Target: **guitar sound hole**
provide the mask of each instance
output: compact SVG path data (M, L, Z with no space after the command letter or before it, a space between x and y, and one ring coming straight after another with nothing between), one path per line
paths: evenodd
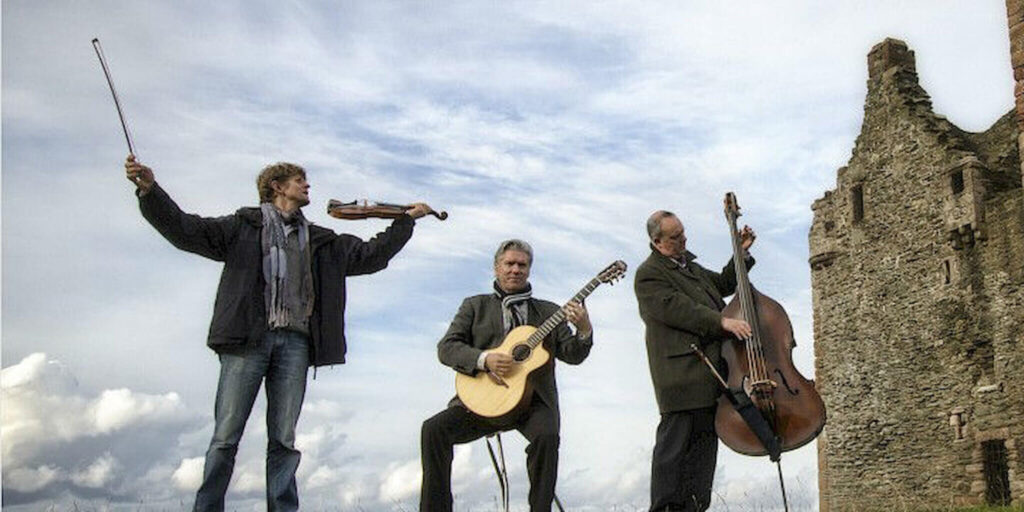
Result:
M516 345L512 350L512 356L514 360L518 362L522 362L529 358L531 354L532 350L529 346L524 344Z

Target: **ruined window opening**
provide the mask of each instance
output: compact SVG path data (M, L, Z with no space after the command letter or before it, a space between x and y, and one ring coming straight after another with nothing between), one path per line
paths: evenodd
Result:
M955 195L962 193L964 190L964 177L962 169L959 169L950 174L950 182L952 193Z
M851 199L853 211L853 222L860 222L864 217L863 186L859 184L853 187L851 191Z
M983 462L983 472L985 480L985 500L988 505L1007 506L1011 503L1011 495L1009 486L1008 459L1005 440L998 439L982 442Z
M826 232L826 233L830 232L834 229L835 225L836 224L832 221L826 221L824 224L824 228Z
M944 284L951 284L951 267L949 259L943 261Z

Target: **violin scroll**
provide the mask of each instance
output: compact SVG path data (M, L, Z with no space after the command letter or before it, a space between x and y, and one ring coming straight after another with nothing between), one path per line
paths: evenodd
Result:
M724 206L725 214L727 219L735 219L742 215L735 194L732 192L727 192L724 201Z

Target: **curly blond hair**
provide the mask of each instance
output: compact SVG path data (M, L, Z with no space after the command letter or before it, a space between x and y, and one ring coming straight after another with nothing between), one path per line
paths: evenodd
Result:
M266 202L272 202L274 198L274 190L271 183L275 181L281 182L300 174L304 179L306 176L305 170L300 166L295 164L284 162L278 162L264 167L257 178L257 187L259 194L261 203Z

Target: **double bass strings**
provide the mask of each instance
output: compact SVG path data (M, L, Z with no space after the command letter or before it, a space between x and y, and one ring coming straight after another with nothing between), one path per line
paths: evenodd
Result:
M748 363L748 370L753 380L753 394L756 398L755 403L760 409L768 414L773 430L777 425L777 417L775 413L775 405L772 399L773 390L770 382L764 350L761 338L757 313L749 278L742 255L742 249L736 225L736 213L730 210L727 215L734 252L734 268L737 278L737 292L739 296L741 311L745 320L751 327L752 333L750 338L744 342ZM763 389L765 385L769 386L768 390Z

